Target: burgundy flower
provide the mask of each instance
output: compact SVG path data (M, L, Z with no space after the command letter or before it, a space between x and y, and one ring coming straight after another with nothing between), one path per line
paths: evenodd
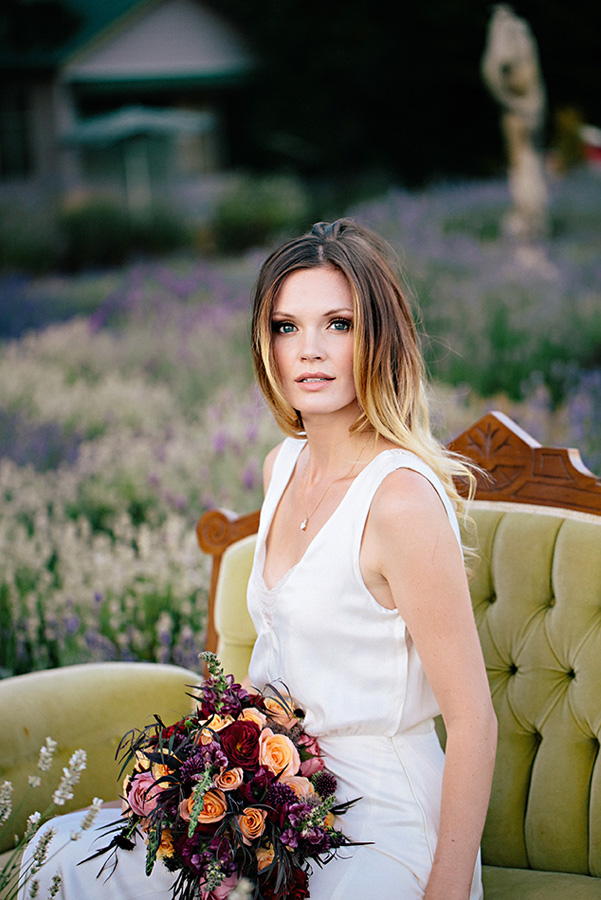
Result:
M257 766L259 754L259 739L260 729L255 723L249 720L240 720L232 724L220 732L220 736L222 747L227 756L231 766L238 766L244 769L251 769Z
M304 870L294 867L289 872L284 885L280 886L280 890L276 892L276 885L277 881L273 875L261 885L261 892L264 900L280 900L284 897L288 900L304 900L309 897L308 880L308 875Z

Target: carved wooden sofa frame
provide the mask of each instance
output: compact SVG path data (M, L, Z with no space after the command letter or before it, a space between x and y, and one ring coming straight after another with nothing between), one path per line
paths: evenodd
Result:
M499 744L492 795L482 845L485 900L590 900L601 897L601 676L601 481L585 467L577 450L543 447L502 413L489 413L449 444L452 449L470 458L483 470L470 511L478 532L479 561L470 589L499 723ZM206 648L226 657L232 636L220 634L219 622L227 618L234 632L231 670L240 677L245 673L254 638L243 600L259 513L240 516L215 509L204 514L196 526L200 547L213 557Z

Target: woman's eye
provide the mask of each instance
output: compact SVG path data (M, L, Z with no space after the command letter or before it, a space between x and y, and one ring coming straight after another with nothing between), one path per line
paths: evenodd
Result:
M351 320L343 318L338 318L331 321L331 326L333 330L340 331L347 331L351 330L352 326Z
M272 321L272 329L274 333L278 334L286 334L290 333L294 330L295 326L291 322L285 321Z

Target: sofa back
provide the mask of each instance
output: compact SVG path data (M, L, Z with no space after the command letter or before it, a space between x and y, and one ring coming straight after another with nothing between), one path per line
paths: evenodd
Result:
M532 511L516 506L502 510L476 506L472 513L477 525L480 561L471 584L471 595L499 726L499 740L492 793L482 845L483 860L489 865L571 872L601 876L601 760L598 755L601 732L601 520L593 517Z

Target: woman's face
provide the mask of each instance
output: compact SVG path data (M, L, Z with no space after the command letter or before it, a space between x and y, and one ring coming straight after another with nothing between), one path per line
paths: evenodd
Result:
M358 407L353 373L354 345L353 327L354 317L352 294L346 277L335 267L326 266L295 271L286 277L276 295L272 317L272 334L274 355L284 395L293 408L300 412L306 425L313 415L331 414L344 409L356 417Z

